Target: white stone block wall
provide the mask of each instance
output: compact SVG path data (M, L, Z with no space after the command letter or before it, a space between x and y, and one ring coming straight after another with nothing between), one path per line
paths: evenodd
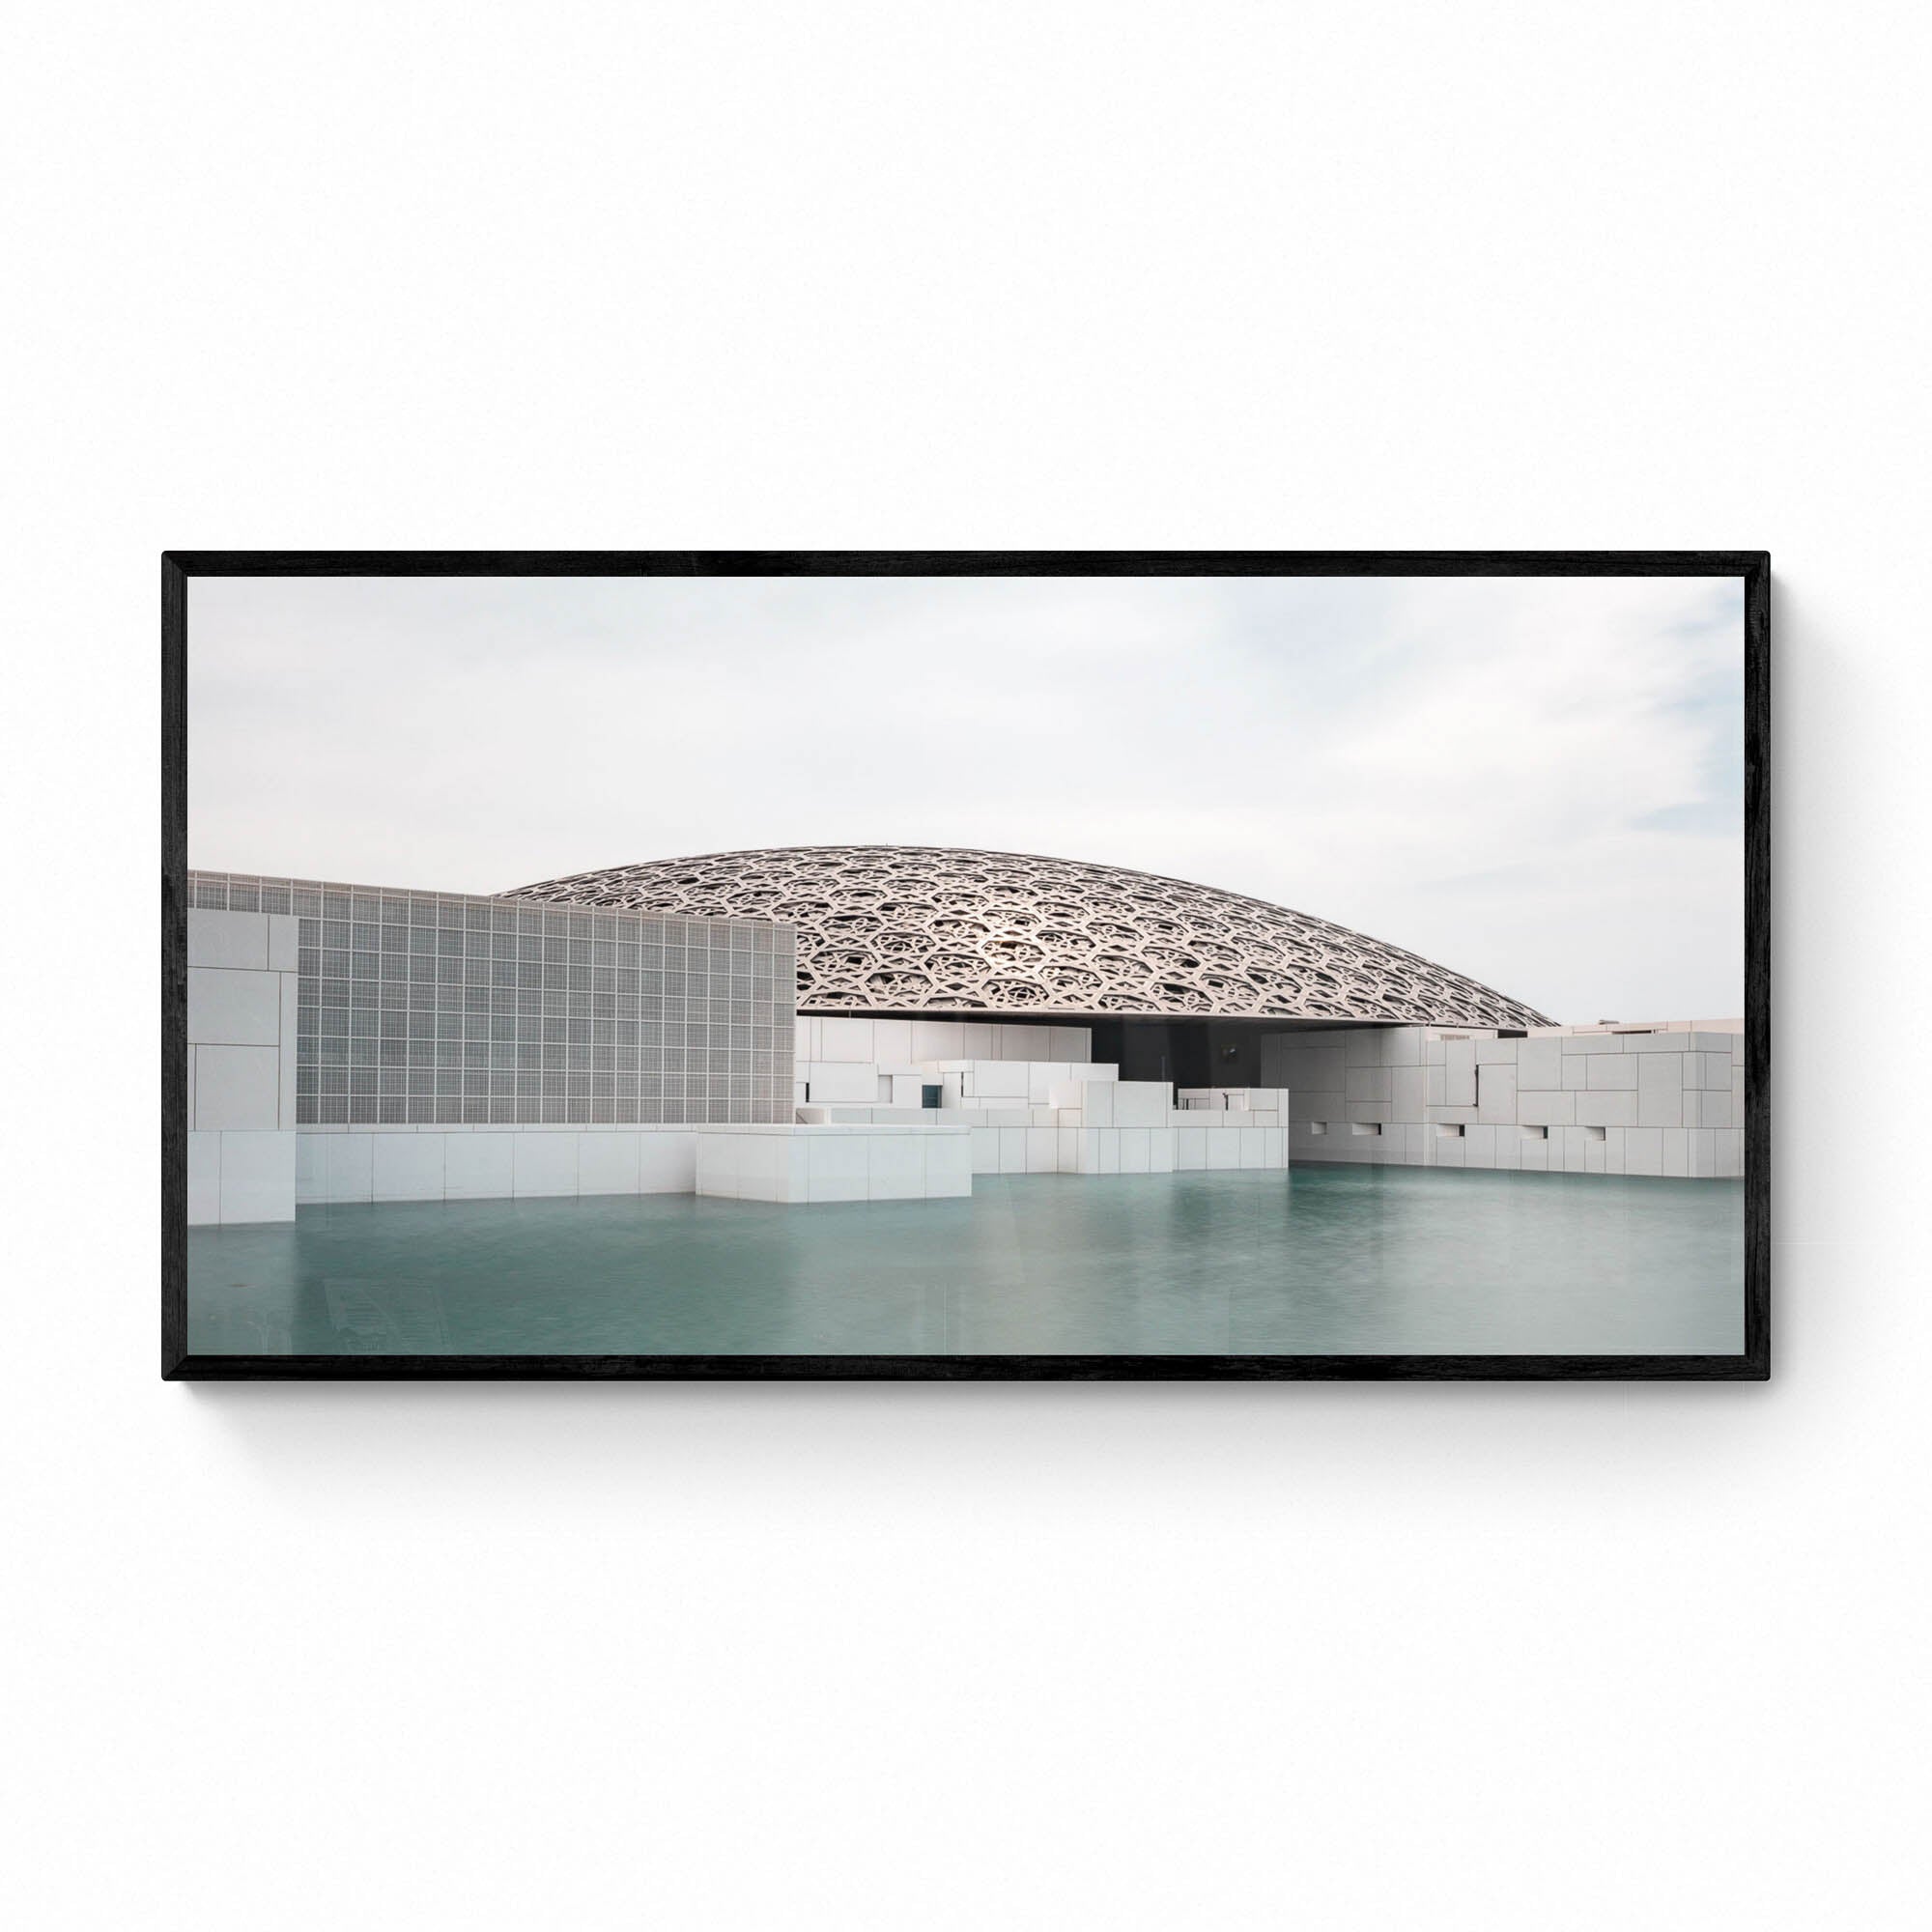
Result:
M706 1128L697 1135L696 1191L700 1196L800 1205L967 1197L972 1191L971 1141L965 1127L827 1126Z
M187 1219L190 1226L290 1221L295 1215L298 920L289 915L189 909L187 917Z
M800 1016L796 1023L795 1059L801 1063L854 1063L910 1069L929 1063L1008 1061L1088 1064L1092 1057L1092 1029L1081 1026L878 1018L851 1015Z
M691 1193L695 1186L696 1135L709 1129L675 1125L592 1128L566 1126L326 1126L305 1127L296 1136L294 1184L297 1205L622 1194Z
M1285 1074L1290 1093L1290 1144L1293 1160L1728 1179L1743 1176L1744 1037L1738 1021L1635 1029L1540 1029L1518 1038L1465 1029L1388 1028L1270 1036L1264 1047L1264 1068Z

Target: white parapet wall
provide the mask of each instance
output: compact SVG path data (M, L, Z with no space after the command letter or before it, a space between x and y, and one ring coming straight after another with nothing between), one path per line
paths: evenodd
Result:
M186 992L187 1116L187 1222L193 1226L293 1221L296 1209L298 920L288 915L192 909L187 912Z
M802 1124L704 1129L696 1139L696 1193L701 1196L798 1205L960 1198L972 1194L971 1137L964 1126Z
M1291 1151L1293 1160L1733 1179L1743 1175L1745 1086L1743 1024L1734 1021L1540 1029L1514 1037L1473 1030L1399 1027L1272 1036L1264 1043L1264 1072L1282 1074L1291 1090Z
M610 1128L537 1126L326 1126L302 1127L296 1141L295 1198L299 1206L414 1201L444 1201L625 1194L692 1193L696 1183L696 1139L706 1128L673 1125Z

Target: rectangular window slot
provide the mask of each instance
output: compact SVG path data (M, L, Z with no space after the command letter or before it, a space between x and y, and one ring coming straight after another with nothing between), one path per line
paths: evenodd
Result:
M1351 1134L1358 1136L1379 1136L1382 1132L1382 1125L1378 1122L1351 1122Z
M1328 1130L1327 1122L1309 1122L1309 1132L1313 1135L1325 1135Z
M1548 1136L1548 1130L1547 1125L1525 1125L1520 1128L1522 1137L1527 1140L1547 1140Z
M1464 1124L1460 1123L1437 1123L1437 1137L1454 1138L1461 1138L1465 1136Z
M1587 1138L1598 1141L1604 1141L1606 1137L1606 1128L1600 1125L1586 1125L1583 1130Z

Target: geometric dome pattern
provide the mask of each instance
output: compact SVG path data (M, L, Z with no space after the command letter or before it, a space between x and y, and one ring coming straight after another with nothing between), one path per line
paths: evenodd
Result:
M934 847L836 846L761 849L661 861L574 875L500 895L507 898L788 923L797 929L798 1009L805 1014L847 1012L1373 1020L1484 1027L1549 1025L1536 1010L1414 954L1317 918L1224 891L1118 867L1009 853Z

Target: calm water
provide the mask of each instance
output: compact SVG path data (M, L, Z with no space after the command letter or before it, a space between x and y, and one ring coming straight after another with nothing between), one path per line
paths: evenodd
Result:
M193 1231L189 1237L189 1348L196 1352L994 1353L1735 1352L1742 1349L1743 1183L1309 1166L1292 1170L1120 1178L978 1178L970 1200L788 1207L671 1196L302 1208L293 1227Z

